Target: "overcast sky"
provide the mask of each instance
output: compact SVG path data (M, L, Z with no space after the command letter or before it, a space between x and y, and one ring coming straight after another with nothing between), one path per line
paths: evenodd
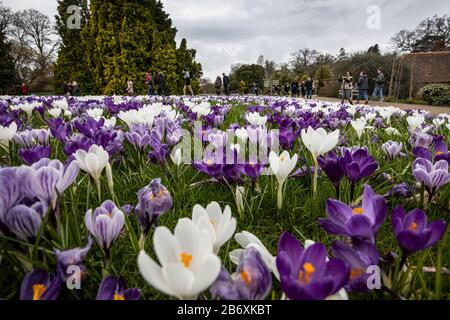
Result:
M170 14L174 25L178 30L177 40L186 37L189 46L198 50L197 60L202 63L205 76L212 79L223 72L228 72L233 63L255 63L259 55L278 62L288 62L291 53L301 48L308 47L336 55L342 46L349 52L365 49L378 42L383 50L388 50L390 37L402 28L412 29L425 18L438 14L450 13L450 0L404 0L400 1L386 0L163 0L166 11ZM15 10L33 8L53 17L56 12L57 0L0 0L5 5ZM377 9L369 6L378 6L381 20L377 21Z

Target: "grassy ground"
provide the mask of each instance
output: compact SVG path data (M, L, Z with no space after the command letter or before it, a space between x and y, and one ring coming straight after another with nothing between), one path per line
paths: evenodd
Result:
M250 182L246 181L245 211L242 216L238 216L233 194L234 188L221 184L205 182L209 178L188 166L177 168L168 160L166 175L158 165L149 162L125 142L125 160L113 167L116 194L119 201L118 205L137 204L137 192L154 178L160 177L171 193L174 201L173 209L161 219L160 224L173 229L179 218L190 217L195 203L204 206L213 201L219 202L222 206L229 205L238 222L237 231L250 231L260 238L272 254L276 254L277 241L282 232L289 231L302 240L309 239L323 243L329 248L331 241L336 238L327 234L317 223L319 217L325 217L325 199L336 198L334 188L325 176L319 178L319 192L315 198L311 193L311 177L289 179L285 188L284 205L281 211L276 208L276 179L265 175L258 180L258 190L252 189ZM103 201L111 197L106 187L106 180L102 184L102 200L98 199L95 188L84 173L80 173L76 185L67 191L62 199L62 209L56 230L48 226L38 247L0 237L0 298L17 298L22 278L32 267L39 267L52 271L55 265L54 256L50 248L67 249L85 245L87 233L83 220L87 208L95 208ZM360 142L351 128L344 129L353 145L368 145L371 154L380 162L380 168L375 175L366 181L380 194L384 194L396 183L406 182L413 184L411 169L412 156L393 161L389 160L381 153L380 144L371 144L370 139L372 134L378 134L382 142L392 139L403 142L410 152L409 137L404 120L394 124L404 134L398 138L388 136L381 131L367 131ZM124 276L128 282L128 286L141 288L144 299L163 299L168 298L150 287L139 274L136 261L137 253L131 245L129 236L125 231L112 248L110 270L112 274ZM408 298L421 299L450 298L450 285L448 275L442 275L442 279L437 279L434 273L415 272L410 289L404 293ZM104 273L101 252L95 243L85 262L88 273L80 291L63 290L62 299L94 299L100 282ZM411 257L410 265L434 267L439 263L446 268L450 267L449 236L439 246ZM377 244L381 253L386 254L392 251L400 254L388 217L377 238ZM449 207L450 185L447 186L427 211L430 220L441 218L449 221L448 213L441 208ZM244 123L243 116L245 106L235 106L227 116L223 129L235 122ZM232 240L222 248L220 255L225 266L230 270L235 269L228 257L230 251L239 246ZM414 199L389 199L389 215L397 204L403 205L409 211L418 206ZM380 291L368 295L352 294L350 298L367 299L387 299L392 297ZM298 152L301 160L311 164L311 159L298 140L292 153ZM151 237L148 237L145 246L147 252L154 257ZM140 230L133 212L129 217L136 234ZM281 293L275 280L272 298L281 298ZM344 185L342 199L349 203L348 186ZM389 173L394 181L387 181L379 175L383 172ZM60 147L52 155L65 160ZM363 182L357 188L355 200L362 194ZM12 162L18 166L21 162L16 156ZM37 250L39 259L29 259ZM442 255L441 260L437 260L439 248ZM443 133L449 137L448 131Z

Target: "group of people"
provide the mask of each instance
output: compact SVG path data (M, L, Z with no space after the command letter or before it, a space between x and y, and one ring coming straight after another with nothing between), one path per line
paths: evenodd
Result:
M223 85L223 90L225 95L228 96L230 95L230 80L229 76L224 73L222 73L222 78L219 76L218 75L215 81L215 85L216 93L217 95L221 95L222 91L222 87Z
M347 72L345 76L340 76L339 81L341 82L342 96L342 105L346 99L351 104L353 104L353 91L355 87L354 80L353 76L351 72ZM364 100L367 105L369 102L369 78L366 72L362 71L356 84L356 87L358 91L358 99L357 104L359 104L361 100ZM380 98L381 102L384 102L384 93L385 77L384 72L382 68L378 68L376 78L373 79L375 83L375 87L372 96L373 101Z
M298 97L301 95L302 98L312 99L312 97L314 90L314 82L309 76L306 80L299 82L295 79L291 84L287 83L282 86L276 85L274 88L275 92L279 97L283 94L287 96L290 94L294 97Z
M80 88L77 82L70 80L72 81L64 82L63 87L63 89L64 95L71 96L79 96L80 94Z
M165 76L163 72L157 72L155 78L151 74L149 70L146 74L145 79L148 89L148 96L157 95L163 96L167 95L166 84L166 80ZM192 87L191 78L189 71L183 71L183 79L184 83L183 90L183 94L187 95L188 92L192 97L194 94ZM127 86L126 91L129 96L135 96L134 88L134 84L131 80L127 82Z

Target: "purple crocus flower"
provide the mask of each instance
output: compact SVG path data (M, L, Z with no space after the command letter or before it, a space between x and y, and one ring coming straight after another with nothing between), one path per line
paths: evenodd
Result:
M270 292L272 285L272 279L271 272L261 257L260 253L254 248L250 247L243 251L240 261L235 274L230 276L227 270L223 267L221 272L211 289L213 297L228 300L264 300Z
M448 170L449 165L446 161L442 160L438 161L433 165L433 163L427 159L419 158L414 161L413 166L413 174L416 180L424 185L430 195L433 196L439 189L445 185L450 182L450 174Z
M445 160L450 166L450 154L448 150L448 146L445 140L444 141L444 137L440 136L441 137L438 137L436 142L435 145L435 161Z
M141 226L145 233L149 233L148 232L152 224L157 223L161 216L167 212L171 209L173 204L171 195L165 186L161 184L161 178L153 179L150 184L139 191L138 196L139 202L135 209L139 219Z
M356 237L373 242L377 231L383 223L387 214L387 207L384 199L380 195L376 194L372 188L366 184L364 188L362 207L357 207L353 208L339 201L330 199L327 200L326 209L329 219L319 219L319 224L328 232L339 236Z
M107 276L109 277L104 278L101 283L95 300L140 300L140 290L136 288L132 288L126 289L126 281L122 277L116 278L111 276Z
M59 275L63 280L67 280L67 272L69 266L78 266L81 270L81 275L82 277L86 275L85 267L82 263L85 258L90 250L93 243L93 239L89 236L87 244L84 248L76 248L64 251L61 251L57 249L54 249L56 260L58 265L57 270Z
M52 149L50 144L45 146L37 145L39 146L34 146L30 148L21 148L19 151L19 155L23 162L28 165L32 165L33 164L44 158L49 158L51 157L51 153Z
M412 191L410 187L405 183L395 185L388 193L387 196L396 196L407 197L412 195Z
M11 232L15 234L18 238L28 242L33 243L35 240L40 228L43 216L44 216L47 210L47 204L40 202L36 202L30 206L22 204L16 205L7 211L4 217L4 222Z
M167 145L162 143L158 138L157 130L153 129L151 133L151 138L149 144L153 150L148 155L149 158L157 161L164 170L165 159L169 154L169 150Z
M63 119L59 118L55 118L57 119L52 119L48 120L48 125L51 133L53 137L63 143L65 142L67 138L71 135L72 131L72 128L70 124L66 124Z
M341 288L345 286L349 278L350 270L342 260L338 259L334 259L328 260L326 248L323 244L313 244L305 250L298 240L286 231L281 237L278 246L278 253L276 259L276 263L280 276L280 283L283 291L290 300L322 300L338 292Z
M63 193L75 180L78 174L79 168L78 163L75 161L71 162L65 169L64 165L58 160L42 159L28 168L28 166L22 166L17 169L17 175L20 183L23 188L24 194L30 197L36 197L50 206L55 210L58 195Z
M342 160L337 155L334 151L329 152L327 158L319 157L318 162L322 170L323 170L337 190L338 190L342 180L345 174L342 164Z
M447 226L444 220L438 220L428 224L426 215L421 209L416 209L408 213L402 207L398 207L393 211L392 218L392 226L398 242L401 248L408 254L424 250L433 246L443 237Z
M350 269L350 278L346 289L357 292L368 292L370 291L367 286L367 280L370 275L367 271L368 267L378 265L380 257L377 248L369 242L360 240L356 238L352 239L353 247L342 241L335 240L332 244L332 251L334 256L344 261Z
M52 276L46 272L41 270L36 269L26 275L23 280L21 285L20 292L20 300L56 300L59 295L61 287L61 279L56 276Z
M119 235L124 225L125 219L124 213L120 210L117 207L111 200L107 200L93 212L90 209L85 216L85 224L91 235L95 237L104 250L108 252L113 242Z
M369 155L368 150L365 146L364 148L342 148L342 152L343 156L341 162L344 169L345 173L349 180L352 185L356 185L360 181L365 178L370 176L378 169L378 164L373 157Z
M390 141L388 141L382 145L382 149L385 154L391 158L394 158L401 154L402 148L403 148L403 144L401 143Z
M0 184L1 188L0 197L0 231L6 234L10 235L10 231L6 224L5 220L5 216L9 209L17 203L22 197L20 185L18 182L16 171L16 168L0 168Z

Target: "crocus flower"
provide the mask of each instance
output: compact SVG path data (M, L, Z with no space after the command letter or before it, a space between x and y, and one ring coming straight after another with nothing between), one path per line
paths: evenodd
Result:
M298 155L296 154L291 158L288 152L284 151L280 156L277 156L275 152L271 151L269 158L270 166L272 171L276 177L278 182L278 189L277 204L279 209L283 208L282 207L283 195L283 187L285 182L290 174L294 169L297 163L298 159Z
M49 158L51 157L51 153L52 149L50 144L45 146L37 145L39 146L34 146L30 148L21 148L19 151L19 155L25 164L30 165L34 164L35 163L44 158Z
M199 223L203 217L207 218L210 222L210 232L214 243L213 248L216 255L219 251L221 246L227 242L233 235L236 229L236 219L232 217L230 206L226 206L223 212L220 206L217 202L213 202L209 204L204 208L198 204L194 206L192 214L192 221L195 223Z
M98 242L107 253L113 241L118 237L124 225L125 219L124 213L111 201L107 200L93 212L91 208L85 215L85 224L90 233Z
M152 180L149 185L145 187L138 192L138 196L139 202L135 209L138 216L141 227L146 235L149 231L152 224L156 224L162 215L169 211L172 207L173 203L170 193L165 186L161 184L161 179L157 178Z
M433 196L439 189L445 185L450 182L450 174L448 169L449 165L446 161L442 160L438 161L433 165L433 163L427 159L419 158L414 161L413 166L413 174L416 180L424 185L430 195Z
M54 300L58 299L61 287L61 279L56 276L52 276L46 272L41 270L36 269L26 275L23 280L21 285L20 292L20 300Z
M419 209L416 209L408 213L401 207L397 207L393 212L392 217L392 226L398 242L401 248L408 254L424 250L433 246L443 237L446 229L446 222L443 220L438 220L428 224L426 213Z
M384 199L373 190L369 185L365 185L363 195L362 206L353 208L339 201L330 199L327 200L326 211L328 215L328 219L319 219L319 224L328 232L339 236L358 237L373 242L377 231L383 223L387 214L387 207Z
M196 299L198 295L212 285L217 278L221 269L221 264L220 259L213 253L213 242L210 236L209 227L210 222L206 218L202 218L202 222L196 224L189 219L184 218L179 220L173 234L165 227L157 227L154 233L153 242L155 252L161 265L159 265L142 250L138 257L138 264L139 270L144 279L152 286L163 293L182 299Z
M415 130L425 122L425 118L422 116L418 116L414 115L416 116L411 116L407 118L407 120L409 127L410 132L415 132Z
M63 193L76 179L79 171L78 163L72 162L65 168L63 164L58 160L42 159L29 167L27 166L22 166L17 169L17 175L20 182L23 187L23 192L30 197L36 197L50 206L55 210L58 195Z
M7 127L5 127L0 125L0 146L1 146L7 149L9 148L9 142L13 139L16 134L17 130L17 123L13 122Z
M323 156L327 153L335 148L339 141L339 130L335 130L335 131L329 134L323 128L319 128L315 131L312 127L308 127L308 130L303 129L301 133L302 140L307 149L311 152L316 170L313 177L313 193L315 194L317 189L318 167L318 157Z
M275 258L255 235L246 231L240 233L236 233L234 237L236 241L240 245L242 249L236 249L230 252L230 260L237 265L239 265L244 249L251 247L256 249L261 255L261 257L267 266L274 274L277 279L279 279L279 275L276 267Z
M322 300L338 292L347 283L349 276L349 269L343 261L339 259L332 259L327 261L327 253L324 244L316 244L312 245L305 250L297 239L287 232L284 232L279 241L276 263L280 276L281 288L290 300Z
M359 139L361 139L362 135L366 129L367 127L367 120L363 118L359 118L361 119L356 119L358 120L351 121L351 125L356 132L357 134Z
M57 270L59 275L63 280L67 280L67 271L69 266L78 266L81 271L81 275L84 276L85 274L85 268L82 262L84 260L91 248L93 243L93 239L89 236L87 244L84 248L79 248L79 247L65 251L61 251L57 249L54 249L56 259L58 266Z
M109 161L109 154L100 146L96 145L92 145L89 149L89 153L83 150L78 150L74 155L81 169L89 174L94 180L96 184L99 195L100 193L100 177L104 169L108 166L110 166Z
M354 238L353 241L353 247L342 241L334 240L332 246L332 251L334 256L344 261L351 270L349 282L347 286L348 290L359 292L366 292L370 291L367 286L367 280L370 275L367 271L368 267L378 265L380 257L377 248L372 243Z
M97 293L96 300L140 300L140 290L136 288L132 288L126 289L126 281L121 277L116 278L111 276L108 276L102 280Z
M388 141L382 145L382 149L385 154L391 158L394 158L401 154L402 148L403 148L403 144L401 143L390 141Z
M44 216L47 210L47 205L42 202L36 202L30 206L22 204L15 205L15 206L8 210L3 218L4 222L11 232L15 234L18 238L28 242L33 243L35 240L40 228L43 216Z
M330 152L326 158L322 157L319 158L318 161L321 169L323 170L335 187L337 195L339 197L339 188L342 180L345 175L344 170L342 166L341 159L335 152Z
M242 256L236 271L233 275L230 275L224 267L211 289L212 296L227 300L264 300L271 290L272 282L271 272L262 259L260 254L257 249L249 247L249 248L242 252Z
M343 156L341 162L347 177L352 185L356 185L360 181L365 178L370 176L378 169L378 164L373 157L369 155L367 147L361 148L355 148L342 148L342 152Z

